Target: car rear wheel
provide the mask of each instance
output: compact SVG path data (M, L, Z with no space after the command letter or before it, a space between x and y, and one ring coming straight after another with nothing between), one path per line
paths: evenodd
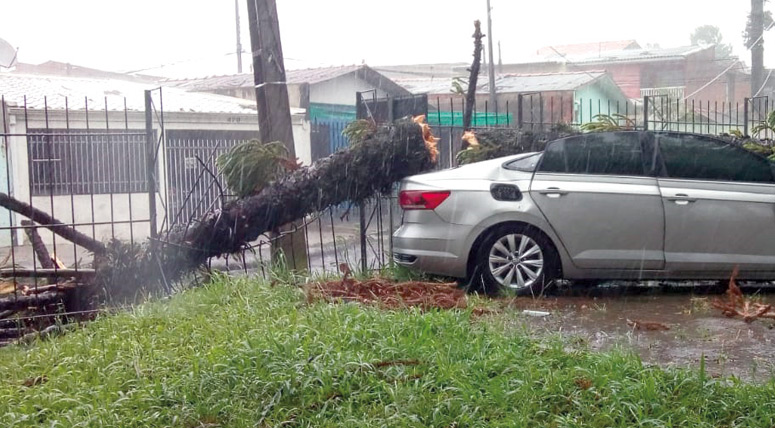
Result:
M559 262L555 249L551 243L543 234L532 228L525 226L506 226L491 231L483 240L479 248L476 264L476 278L486 293L493 294L520 295L540 295L559 275Z

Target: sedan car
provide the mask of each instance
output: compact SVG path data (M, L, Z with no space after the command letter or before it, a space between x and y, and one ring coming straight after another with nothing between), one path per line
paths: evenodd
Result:
M740 279L775 280L775 173L770 160L714 137L684 133L631 131L577 135L549 142L544 152L519 154L403 179L398 197L404 211L402 225L394 234L394 260L399 264L430 273L464 279L465 283L491 291L538 292L555 279L582 280L623 279L631 280L668 279L714 280L727 278L737 265Z

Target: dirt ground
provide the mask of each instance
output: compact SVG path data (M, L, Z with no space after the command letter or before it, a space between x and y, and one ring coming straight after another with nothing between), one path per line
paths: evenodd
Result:
M619 347L637 352L645 363L667 366L698 368L703 355L709 376L734 376L747 381L765 381L775 376L775 321L761 318L747 324L740 318L727 318L710 305L713 299L724 299L723 288L707 289L686 286L668 287L652 287L606 284L595 288L564 288L539 300L521 299L510 307L521 314L515 323L537 334L560 334L568 338L569 347L580 343L594 350L603 350ZM775 304L775 287L743 287L746 296L758 302ZM548 312L548 316L524 313L525 309Z

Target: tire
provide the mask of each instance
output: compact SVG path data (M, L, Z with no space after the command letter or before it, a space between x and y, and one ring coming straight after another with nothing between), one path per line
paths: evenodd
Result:
M536 229L528 226L508 225L490 230L483 238L477 252L472 283L488 294L497 295L541 295L560 275L560 261L554 246L546 236Z

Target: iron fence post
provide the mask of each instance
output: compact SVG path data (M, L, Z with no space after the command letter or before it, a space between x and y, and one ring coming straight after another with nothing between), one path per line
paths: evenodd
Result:
M744 97L744 121L743 125L744 129L743 134L744 136L748 136L749 126L749 104L751 99L746 97L745 99Z
M360 242L361 264L362 273L366 273L368 267L367 258L367 235L366 210L366 206L365 202L361 201L358 205L359 209L359 234Z
M648 130L649 129L648 124L648 114L650 97L648 95L644 97L643 120L644 124L644 130Z
M157 238L156 200L155 157L155 144L153 130L152 99L150 90L145 90L145 109L146 131L146 168L149 203L150 236L153 240Z
M523 125L523 95L518 93L517 98L517 125L518 129L522 129Z

